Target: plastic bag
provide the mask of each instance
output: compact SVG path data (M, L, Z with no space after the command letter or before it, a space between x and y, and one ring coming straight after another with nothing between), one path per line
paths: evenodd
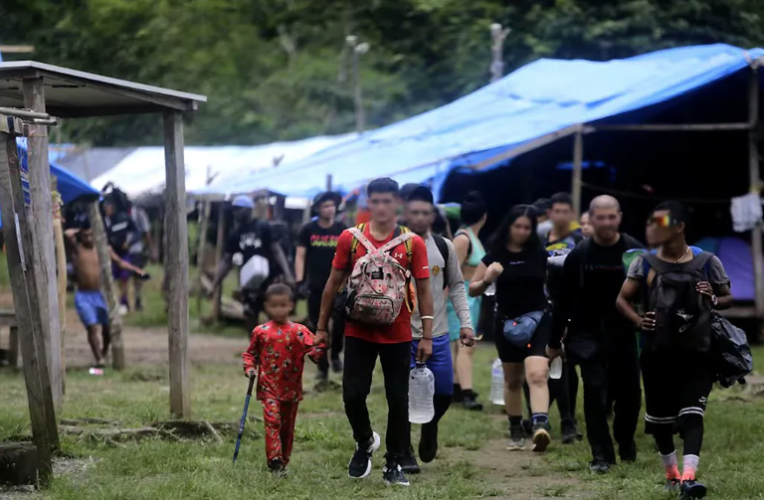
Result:
M734 385L753 370L753 359L745 332L728 321L717 313L712 314L711 351L713 358L716 381L726 388Z

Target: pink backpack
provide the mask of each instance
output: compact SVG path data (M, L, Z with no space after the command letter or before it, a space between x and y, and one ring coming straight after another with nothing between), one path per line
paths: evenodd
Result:
M408 287L411 274L409 269L404 268L390 252L402 243L406 246L409 265L411 265L411 240L414 234L404 227L399 227L398 234L380 248L376 248L363 233L364 225L349 229L354 238L351 248L352 255L360 242L368 252L357 260L348 279L348 297L346 305L346 315L354 322L372 325L390 325L397 319L403 303L407 302Z

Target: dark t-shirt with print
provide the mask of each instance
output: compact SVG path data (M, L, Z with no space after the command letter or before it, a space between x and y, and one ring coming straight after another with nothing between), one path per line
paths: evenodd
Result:
M317 290L323 290L325 284L329 277L338 239L345 228L342 223L335 222L328 228L321 227L316 219L309 222L302 227L298 238L298 246L306 248L306 277L309 288Z
M242 263L246 263L252 256L258 255L272 261L273 257L271 249L272 239L270 227L267 222L254 219L244 224L237 226L226 241L225 253L233 255L239 252L242 256Z
M505 251L499 254L492 252L487 253L481 261L488 267L493 263L498 262L502 265L504 270L497 279L495 299L498 313L510 319L532 312L546 309L547 303L544 288L548 254L542 250L526 250L522 252L513 252Z

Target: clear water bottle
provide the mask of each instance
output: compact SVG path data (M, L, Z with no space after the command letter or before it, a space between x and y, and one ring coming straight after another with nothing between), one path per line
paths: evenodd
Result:
M549 378L556 380L560 379L562 375L563 366L563 362L561 357L559 356L552 361L550 365L549 372Z
M494 296L496 293L496 283L491 283L487 288L484 293L485 296Z
M432 371L423 364L418 363L413 370L410 371L409 386L409 422L416 424L423 424L431 422L434 416L434 405L433 401L435 390L435 380Z
M496 359L492 365L492 373L490 393L490 400L493 405L502 406L505 404L504 397L504 379L502 363L500 359Z

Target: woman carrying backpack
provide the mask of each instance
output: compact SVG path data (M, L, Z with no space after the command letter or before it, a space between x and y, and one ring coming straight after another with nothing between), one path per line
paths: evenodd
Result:
M468 194L461 204L461 218L464 225L456 232L453 241L457 256L460 263L466 287L470 284L470 281L486 252L478 236L487 219L487 211L486 206L478 193L473 192ZM454 370L454 389L453 393L454 401L461 404L468 410L482 411L483 406L477 399L477 394L473 390L473 361L474 345L468 346L459 342L461 324L453 305L450 300L447 304L447 310L450 338L453 344ZM481 295L467 298L474 332L477 332L481 308Z
M548 360L544 351L550 336L552 323L544 288L546 279L548 255L536 234L537 230L536 213L532 206L516 206L508 214L495 233L490 250L484 257L474 273L469 288L470 296L481 296L489 286L496 283L496 314L494 324L494 336L499 357L503 365L505 385L505 404L510 426L510 441L507 450L522 450L525 445L525 434L522 424L522 390L524 379L529 383L532 414L534 452L544 452L550 442L548 415L549 395L547 382L548 374Z

